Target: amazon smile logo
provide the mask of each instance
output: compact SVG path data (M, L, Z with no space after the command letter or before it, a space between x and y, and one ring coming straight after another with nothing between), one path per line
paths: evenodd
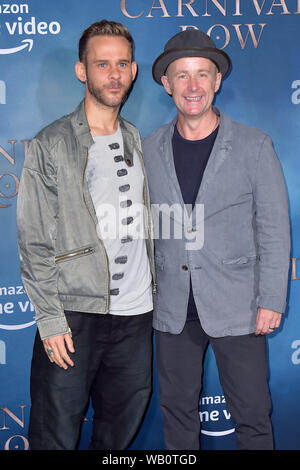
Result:
M201 433L208 436L215 437L220 437L229 435L235 433L235 427L233 422L231 416L226 407L226 401L224 395L219 395L215 396L205 396L200 398L199 407L199 415L201 423Z
M0 324L0 329L3 330L11 331L14 330L20 330L25 329L32 326L36 324L35 320L30 322L19 324L12 325L4 324Z
M7 33L9 38L15 38L26 35L32 37L25 39L20 39L16 41L16 43L9 47L0 48L0 55L12 54L24 51L30 52L32 49L34 44L34 40L33 36L58 35L61 30L61 24L57 21L53 21L49 22L45 21L38 21L35 16L31 16L29 20L24 20L22 16L18 16L15 21L5 21L2 27L2 33ZM28 5L23 5L23 7L27 6L26 13L29 12ZM0 14L1 12L1 5L0 7ZM9 13L13 13L11 10Z
M2 49L0 49L0 54L3 55L8 54L12 54L20 51L28 47L28 52L30 52L32 48L33 44L33 40L31 39L24 39L26 40L22 40L21 43L25 43L19 46L10 48Z
M35 320L33 319L34 307L25 294L24 290L22 285L18 286L0 287L0 330L13 331L26 329L36 324ZM18 300L20 295L22 300ZM26 319L24 318L24 314L26 315ZM29 314L31 318L27 318Z

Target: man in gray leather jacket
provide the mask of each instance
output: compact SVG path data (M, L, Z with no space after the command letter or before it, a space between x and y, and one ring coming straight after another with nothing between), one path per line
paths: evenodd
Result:
M91 397L94 410L93 428L90 449L125 449L129 444L140 423L151 393L152 310L152 285L154 274L153 248L150 236L150 209L148 191L139 134L135 127L119 116L120 106L125 99L135 77L137 66L133 59L133 41L127 29L119 23L104 20L86 28L79 42L79 60L75 66L76 77L85 84L85 98L75 111L46 127L32 141L26 157L19 190L18 207L19 246L22 278L26 292L35 308L38 330L35 341L31 370L31 409L29 435L31 449L40 450L75 449L80 436L80 429ZM107 226L118 231L106 233ZM141 225L144 233L136 233ZM135 209L142 206L140 213Z
M160 401L163 413L165 441L168 449L199 449L200 428L199 407L203 359L208 343L213 348L227 405L236 426L237 445L239 449L273 449L273 440L270 419L270 399L267 378L266 336L279 326L286 303L290 242L287 194L281 168L269 137L261 131L236 122L211 105L230 66L230 59L224 52L216 48L210 37L198 30L189 29L173 36L153 65L153 77L172 97L177 109L177 116L172 122L161 127L142 142L154 216L157 294L154 298L154 321ZM169 228L170 237L162 224Z

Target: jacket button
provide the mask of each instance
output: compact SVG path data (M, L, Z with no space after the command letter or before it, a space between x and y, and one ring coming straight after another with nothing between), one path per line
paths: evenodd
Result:
M187 265L183 265L182 268L182 270L187 271L188 270L188 266Z

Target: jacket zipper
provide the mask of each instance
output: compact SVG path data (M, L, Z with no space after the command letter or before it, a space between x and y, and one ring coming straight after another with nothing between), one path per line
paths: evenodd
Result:
M84 192L83 193L83 199L87 209L94 223L97 236L99 242L103 247L106 257L107 266L108 278L108 285L107 300L108 298L107 305L107 310L109 313L110 307L110 279L109 262L106 250L101 239L99 237L97 233L97 228L92 215L87 204L85 199ZM87 150L86 159L84 168L83 173L82 184L84 187L84 181L86 169L88 161L88 148Z
M63 260L72 258L76 256L81 255L88 254L94 252L94 248L93 247L89 247L87 248L81 249L68 253L61 255L59 255L55 257L55 261L58 262Z

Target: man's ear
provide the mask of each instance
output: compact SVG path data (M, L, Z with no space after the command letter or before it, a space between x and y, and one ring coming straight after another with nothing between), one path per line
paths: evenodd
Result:
M136 62L134 61L133 60L131 64L132 80L136 79L135 78L137 73L138 67Z
M161 81L166 91L169 95L172 95L172 91L170 85L169 80L167 76L168 75L164 75L161 77Z
M80 81L85 83L86 81L86 68L84 63L79 61L75 63L75 73L77 77Z
M222 82L222 74L219 72L218 71L216 78L215 89L215 93L219 90Z

